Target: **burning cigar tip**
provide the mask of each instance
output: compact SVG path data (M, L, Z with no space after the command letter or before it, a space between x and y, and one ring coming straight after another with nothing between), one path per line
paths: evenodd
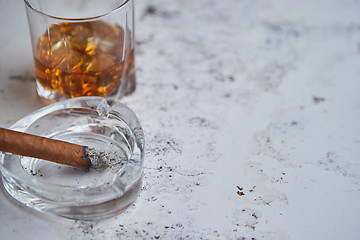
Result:
M86 161L83 162L85 162L84 167L85 169L89 169L92 165L92 162L88 156L88 151L89 147L87 146L83 146L83 154L82 158Z

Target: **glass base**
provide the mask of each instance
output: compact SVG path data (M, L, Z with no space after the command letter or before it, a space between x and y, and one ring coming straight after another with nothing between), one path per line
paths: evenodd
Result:
M104 97L107 101L111 102L115 102L120 100L121 98L130 94L134 92L136 88L136 77L134 69L128 76L126 80L121 83L118 89L113 92L108 96L101 96L99 97ZM36 88L37 94L44 103L49 104L68 99L68 97L58 92L49 90L43 87L37 79L36 80Z

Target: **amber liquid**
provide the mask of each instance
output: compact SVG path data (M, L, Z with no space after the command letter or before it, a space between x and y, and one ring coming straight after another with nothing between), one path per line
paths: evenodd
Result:
M69 98L84 96L100 96L105 97L115 92L121 84L131 85L133 89L128 89L125 94L132 92L136 83L128 83L125 81L135 81L134 70L134 49L131 45L131 32L125 33L123 28L119 26L106 23L102 21L94 21L92 22L86 22L72 23L66 22L51 25L49 29L38 39L35 52L35 66L37 82L44 89L62 96Z

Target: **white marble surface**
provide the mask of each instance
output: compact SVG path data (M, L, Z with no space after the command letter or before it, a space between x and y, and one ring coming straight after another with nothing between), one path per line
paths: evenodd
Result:
M135 93L123 99L138 115L145 131L146 139L145 176L142 190L136 202L119 216L97 222L69 222L48 220L37 214L31 213L11 202L4 192L0 192L0 225L1 239L360 239L360 13L360 1L356 0L194 0L152 1L136 0L136 33L137 45L136 56L138 87ZM0 5L1 32L0 77L0 126L7 127L30 112L42 106L34 94L34 75L28 28L22 0L9 1L1 0Z

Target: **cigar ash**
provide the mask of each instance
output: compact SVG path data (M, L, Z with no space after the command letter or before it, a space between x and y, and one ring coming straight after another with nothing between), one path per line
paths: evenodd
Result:
M107 171L117 172L125 164L126 160L126 158L124 158L124 154L120 154L120 152L110 151L104 151L93 148L91 148L87 147L86 149L85 147L85 152L84 157L91 162L91 168L97 171L104 171L109 170Z
M84 157L90 161L91 165L90 169L84 169L68 166L33 158L25 157L21 157L21 164L24 170L26 170L29 174L35 178L39 178L39 180L49 182L47 183L61 184L66 186L81 187L95 187L105 183L107 184L111 184L115 176L125 165L128 159L125 153L110 148L110 149L101 150L93 148L86 148Z

